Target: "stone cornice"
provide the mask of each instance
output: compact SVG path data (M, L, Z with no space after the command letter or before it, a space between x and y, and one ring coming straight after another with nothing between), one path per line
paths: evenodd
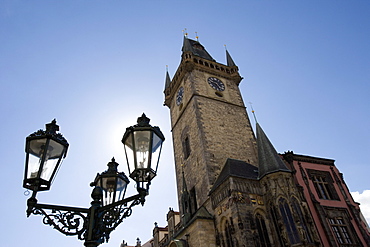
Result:
M295 154L291 151L289 151L282 154L282 155L284 159L290 163L292 160L296 161L312 163L325 165L334 166L335 166L334 162L336 161L332 159L330 159L322 158L309 156L305 155Z

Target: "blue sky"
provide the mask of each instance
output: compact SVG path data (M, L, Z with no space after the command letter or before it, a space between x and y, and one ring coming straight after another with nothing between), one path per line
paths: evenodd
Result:
M153 125L159 125L166 137L158 175L152 183L150 195L145 206L135 208L132 216L111 234L111 241L103 246L118 247L123 239L133 245L138 236L144 241L150 239L155 221L165 227L165 215L170 207L178 208L175 187L169 111L162 103L166 64L172 77L180 61L183 31L186 27L191 39L198 32L199 40L218 62L225 63L225 43L244 79L239 85L250 115L249 102L252 102L259 122L279 153L292 150L296 153L334 159L350 190L358 194L365 212L370 207L368 179L370 154L370 116L369 112L370 98L370 48L370 2L365 0L347 1L286 0L276 1L253 0L243 1L120 1L77 0L51 1L0 0L0 100L1 126L0 159L3 175L0 183L3 190L0 219L4 246L84 246L74 237L66 237L50 227L42 225L42 217L32 216L27 219L25 213L27 198L22 187L25 137L56 118L63 134L70 143L70 150L49 192L38 193L39 202L88 207L91 200L89 183L95 178L96 173L104 171L108 162L114 156L121 170L127 172L121 139L126 127L136 123L136 118L145 112ZM135 192L131 183L130 195Z

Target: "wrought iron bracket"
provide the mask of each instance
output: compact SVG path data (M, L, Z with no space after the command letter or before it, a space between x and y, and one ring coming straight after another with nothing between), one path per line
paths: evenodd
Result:
M31 214L43 216L43 223L52 227L67 236L77 236L79 240L85 240L85 246L95 247L104 242L108 242L111 232L126 218L132 214L132 207L140 204L144 204L147 193L147 190L143 189L138 189L138 194L105 206L101 206L101 202L99 197L94 197L90 208L83 208L57 205L43 204L37 203L36 194L34 192L27 202L27 216L28 218ZM95 187L93 191L101 189L99 187Z

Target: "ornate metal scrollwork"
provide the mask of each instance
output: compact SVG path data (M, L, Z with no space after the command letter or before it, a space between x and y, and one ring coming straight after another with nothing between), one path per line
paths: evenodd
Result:
M96 196L89 209L83 208L45 204L38 204L34 195L28 199L28 206L27 215L33 214L43 216L43 223L52 227L62 233L68 236L77 236L79 240L85 240L85 246L97 246L104 242L108 242L111 232L126 218L132 214L132 207L136 205L143 204L145 195L143 192L136 195L106 206L101 206L100 198Z
M80 212L70 211L65 211L53 209L52 208L51 213L47 213L44 209L40 208L34 208L32 213L36 215L40 215L44 216L43 223L46 225L52 226L53 228L66 235L69 236L77 235L79 240L84 240L84 236L83 233L85 232L86 228L87 216Z
M106 209L99 212L98 234L100 235L99 237L102 241L103 242L108 242L110 233L126 218L130 216L132 213L132 207L141 203L140 199L136 199L128 206L122 206L122 205Z

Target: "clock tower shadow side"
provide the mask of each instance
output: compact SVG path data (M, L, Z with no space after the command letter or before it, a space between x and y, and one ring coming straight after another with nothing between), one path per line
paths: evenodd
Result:
M165 95L165 105L170 108L172 132L178 190L178 196L181 197L184 181L188 189L194 197L193 208L204 206L210 211L212 210L208 205L209 198L208 193L219 175L225 163L228 158L242 160L257 167L257 151L255 137L238 86L242 78L239 75L237 66L229 66L218 63L208 57L196 56L201 52L187 51L183 49L182 60L171 82L167 72Z

